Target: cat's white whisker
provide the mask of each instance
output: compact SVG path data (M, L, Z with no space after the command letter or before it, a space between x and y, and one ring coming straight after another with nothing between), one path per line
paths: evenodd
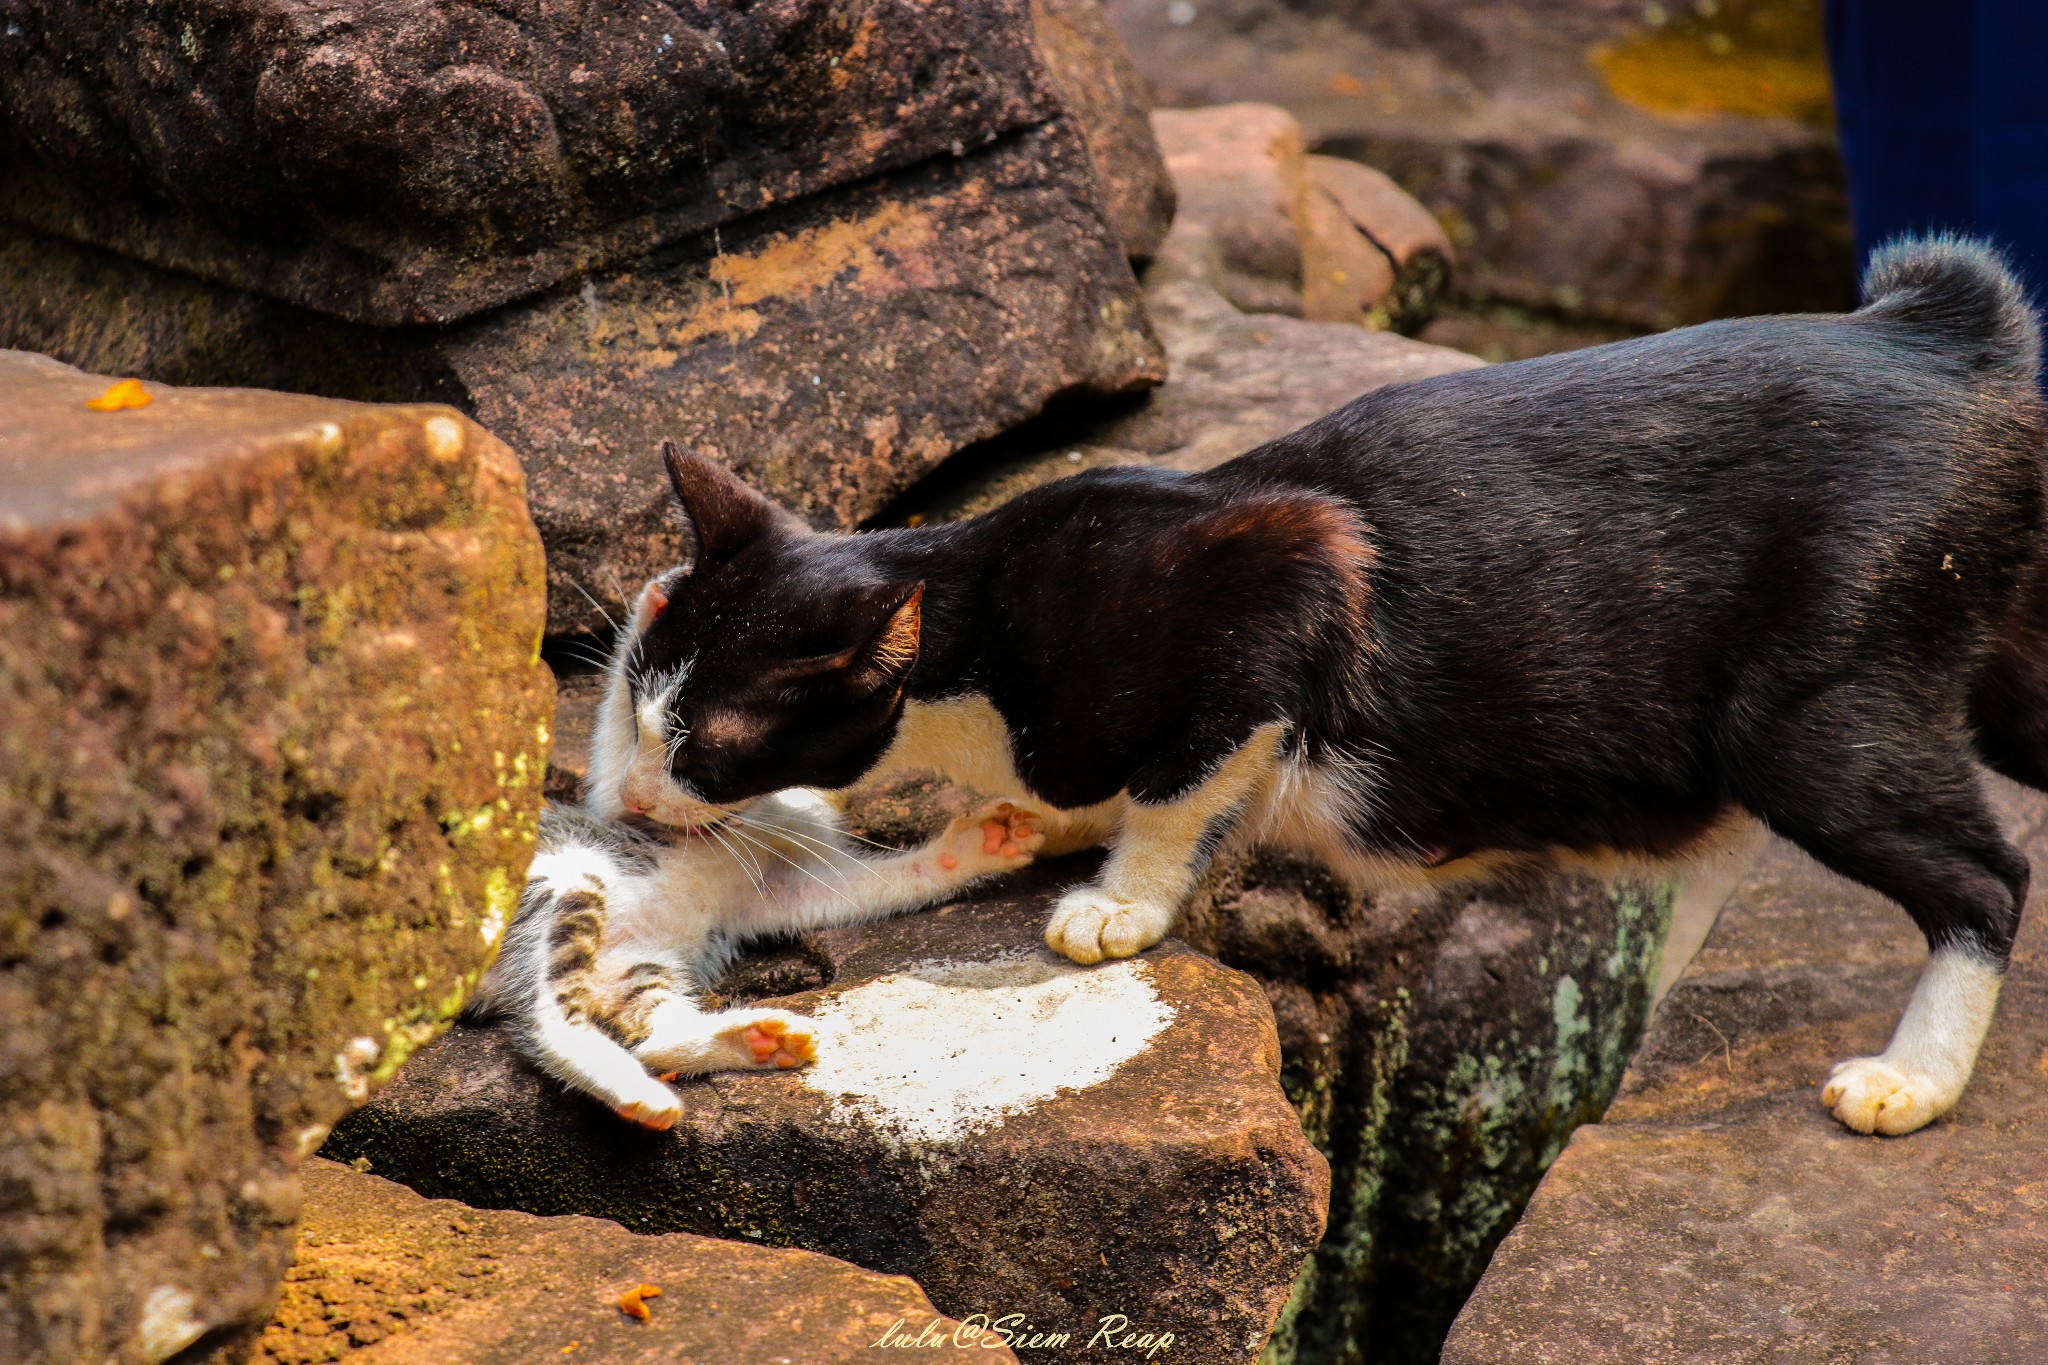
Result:
M819 875L798 861L766 841L753 838L738 828L731 828L730 833L754 846L772 854L835 896L851 908L857 904L846 893L843 887Z
M749 854L743 857L740 849L715 827L709 827L706 831L718 846L722 848L747 875L757 894L767 898L766 874L760 863Z
M838 859L869 876L880 877L879 873L858 856L847 850L834 846L822 839L787 826L749 816L734 816L729 822L785 839L804 847L816 850L820 855L829 859Z
M581 595L603 618L615 632L620 628L618 622L593 595L572 577L564 575L563 579Z

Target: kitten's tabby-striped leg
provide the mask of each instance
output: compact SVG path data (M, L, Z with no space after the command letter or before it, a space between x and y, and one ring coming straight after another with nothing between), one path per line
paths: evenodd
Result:
M1286 727L1277 722L1261 727L1205 781L1176 802L1152 805L1131 801L1105 866L1094 884L1073 889L1061 898L1045 932L1048 946L1081 964L1131 956L1159 942L1170 931L1175 915L1192 890L1223 823L1236 814L1273 777Z
M598 892L578 889L556 896L547 930L547 966L528 1019L527 1038L540 1065L552 1075L598 1099L626 1119L657 1130L667 1130L682 1113L677 1095L655 1079L611 1030L618 1028L613 1008L621 995L629 995L628 1007L649 988L646 974L628 970L623 990L600 970L605 904Z

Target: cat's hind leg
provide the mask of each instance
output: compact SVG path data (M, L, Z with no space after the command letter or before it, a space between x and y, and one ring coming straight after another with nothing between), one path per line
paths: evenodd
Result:
M2004 839L1983 797L1960 735L1944 740L1942 726L1913 717L1844 713L1824 695L1763 737L1738 775L1738 796L1755 814L1833 871L1879 891L1905 907L1927 939L1930 951L1922 976L1884 1052L1837 1064L1823 1088L1822 1101L1840 1122L1859 1133L1909 1134L1951 1109L1960 1098L1992 1018L2030 880L2028 861Z

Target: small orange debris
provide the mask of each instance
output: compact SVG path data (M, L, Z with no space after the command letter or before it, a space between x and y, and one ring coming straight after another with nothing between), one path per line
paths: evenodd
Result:
M674 1083L678 1078L680 1073L677 1069L657 1074L657 1079L665 1083Z
M643 1323L650 1321L651 1314L644 1300L661 1296L663 1291L656 1285L642 1283L620 1296L617 1306L627 1315Z
M1357 97L1366 94L1366 84L1357 77L1349 73L1339 73L1330 77L1327 83L1328 88L1332 93L1344 96Z
M87 400L85 406L89 409L97 411L114 411L145 407L153 401L153 396L146 391L139 380L131 378L118 381L98 397Z

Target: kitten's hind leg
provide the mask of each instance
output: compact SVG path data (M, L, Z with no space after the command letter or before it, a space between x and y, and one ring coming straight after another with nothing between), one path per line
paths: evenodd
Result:
M617 964L601 960L605 906L601 893L583 888L556 896L545 929L546 960L531 1006L520 1026L522 1046L544 1071L603 1102L619 1116L654 1130L666 1130L680 1117L681 1105L676 1095L653 1077L624 1044L636 1012L644 1012L667 981L660 964L633 964L620 973Z
M696 1075L725 1070L790 1069L816 1059L812 1019L775 1009L738 1009L707 1013L698 1009L690 998L678 994L662 1002L649 1017L647 1034L634 1046L633 1054L641 1064L667 1076Z

